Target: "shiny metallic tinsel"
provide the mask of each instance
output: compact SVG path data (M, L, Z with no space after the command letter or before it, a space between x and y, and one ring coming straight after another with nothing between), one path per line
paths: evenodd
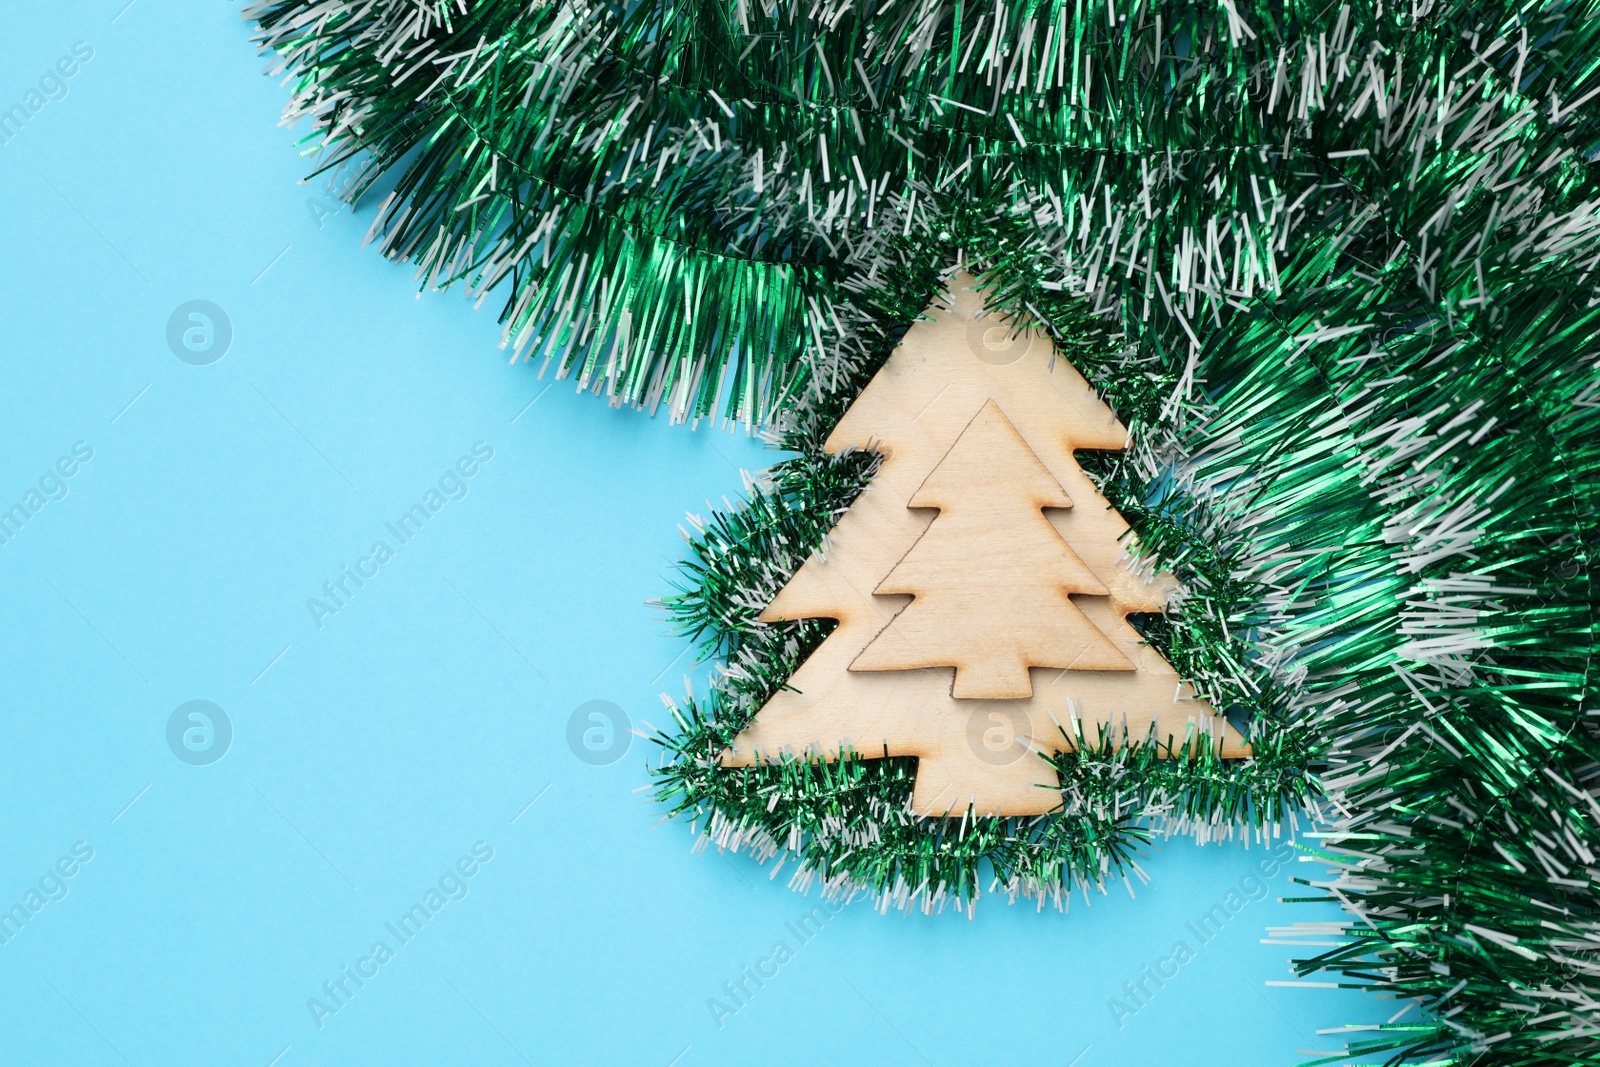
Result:
M1342 1061L1525 1065L1600 1063L1600 682L1594 667L1600 449L1600 230L1600 3L1157 3L1087 0L552 3L284 0L247 9L296 91L287 119L307 118L320 165L359 164L353 195L383 192L371 232L386 255L415 262L423 286L504 294L505 345L616 402L763 425L794 452L736 508L698 522L673 616L727 662L709 700L687 702L667 735L658 795L714 844L797 861L792 884L908 908L972 907L985 860L1002 892L1065 904L1070 890L1137 875L1137 846L1154 835L1271 835L1313 810L1329 876L1309 883L1351 912L1347 925L1304 930L1327 949L1299 969L1417 1001L1424 1010L1356 1036ZM1250 730L1257 756L1242 763L1164 761L1097 737L1061 761L1063 814L1036 820L920 820L908 814L912 760L722 769L715 754L825 634L823 622L763 627L753 617L871 478L871 455L823 456L820 441L960 255L989 282L994 303L1051 333L1133 430L1134 449L1085 462L1151 553L1186 583L1179 609L1143 624L1169 661Z

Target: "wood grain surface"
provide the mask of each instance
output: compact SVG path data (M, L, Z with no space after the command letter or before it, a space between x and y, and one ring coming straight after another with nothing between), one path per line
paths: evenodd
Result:
M1126 563L1130 529L1082 471L1074 450L1126 448L1127 431L1044 335L986 314L972 277L958 272L946 297L917 322L830 435L825 450L872 449L885 455L880 472L831 533L829 550L813 554L763 612L761 619L835 618L839 624L724 753L723 763L740 766L789 754L832 760L845 748L867 757L916 756L919 762L912 807L922 815L1019 815L1049 812L1061 806L1057 776L1038 753L1071 750L1078 728L1092 743L1102 731L1142 741L1153 731L1165 755L1184 758L1186 738L1217 746L1224 757L1248 756L1246 742L1127 624L1126 613L1160 611L1174 582L1168 574L1141 575Z

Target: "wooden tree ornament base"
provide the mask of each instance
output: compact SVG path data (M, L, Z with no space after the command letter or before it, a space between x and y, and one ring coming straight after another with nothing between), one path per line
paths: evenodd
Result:
M986 315L974 279L959 272L945 304L917 323L831 433L825 450L871 449L886 457L878 474L830 535L830 552L813 554L761 615L762 621L834 617L839 626L795 672L787 689L773 696L721 757L725 765L747 765L792 754L833 761L846 749L865 757L914 756L919 759L913 806L921 816L1044 814L1061 806L1055 771L1036 753L1071 750L1077 728L1093 744L1104 728L1114 738L1155 739L1165 756L1183 758L1209 743L1225 758L1249 756L1247 743L1127 624L1126 613L1160 611L1174 582L1169 575L1141 576L1125 564L1129 528L1076 463L1074 449L1125 449L1128 432L1044 335Z

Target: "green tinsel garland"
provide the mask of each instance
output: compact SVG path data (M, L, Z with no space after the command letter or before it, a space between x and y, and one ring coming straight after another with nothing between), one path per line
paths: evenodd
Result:
M1152 834L1266 833L1312 807L1333 819L1315 832L1334 873L1314 887L1352 913L1337 946L1300 966L1423 1003L1423 1019L1363 1034L1351 1051L1369 1062L1530 1065L1596 1063L1600 1029L1600 678L1592 667L1600 544L1600 182L1600 3L1350 3L923 0L634 4L268 0L246 10L297 85L289 118L309 117L321 166L360 163L354 196L391 184L371 231L387 255L416 262L424 286L505 292L505 343L617 402L764 425L797 457L777 465L741 507L700 522L673 614L727 665L708 700L687 703L665 745L659 796L719 844L800 859L796 883L906 906L973 902L985 863L1005 892L1049 898L1137 871L1137 847ZM1046 329L1133 431L1134 448L1084 465L1188 593L1176 610L1140 625L1176 668L1249 731L1257 756L1243 763L1162 761L1099 737L1060 760L1064 814L1037 820L920 820L905 812L914 765L903 759L722 769L715 754L826 633L822 621L763 627L753 618L872 476L871 455L824 456L819 443L963 251L1006 313Z

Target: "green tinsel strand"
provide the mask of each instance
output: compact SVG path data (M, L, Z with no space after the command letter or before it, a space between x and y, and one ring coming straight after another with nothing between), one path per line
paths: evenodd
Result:
M1352 1053L1374 1063L1589 1064L1600 1029L1600 679L1593 668L1600 477L1600 189L1592 173L1600 130L1600 10L1584 3L1373 5L895 1L879 6L674 2L610 6L286 0L249 9L292 77L326 164L366 159L355 193L395 184L373 227L386 254L417 261L425 286L504 287L506 341L620 403L775 423L776 440L797 452L738 510L705 523L672 611L727 665L709 701L686 705L666 745L660 796L726 846L800 858L798 885L875 893L883 907L972 903L985 860L1007 891L1048 897L1131 873L1150 834L1268 831L1322 800L1336 819L1320 840L1339 874L1314 883L1355 915L1340 946L1302 965L1422 1002L1429 1015L1359 1039ZM824 457L819 442L927 299L958 249L990 281L992 302L1050 334L1131 427L1135 447L1084 464L1188 595L1143 631L1203 694L1247 726L1257 755L1246 762L1166 761L1098 736L1061 760L1064 813L1040 820L917 820L906 814L914 761L875 759L728 770L715 762L722 745L826 633L823 621L765 628L753 617L871 477L870 456Z

